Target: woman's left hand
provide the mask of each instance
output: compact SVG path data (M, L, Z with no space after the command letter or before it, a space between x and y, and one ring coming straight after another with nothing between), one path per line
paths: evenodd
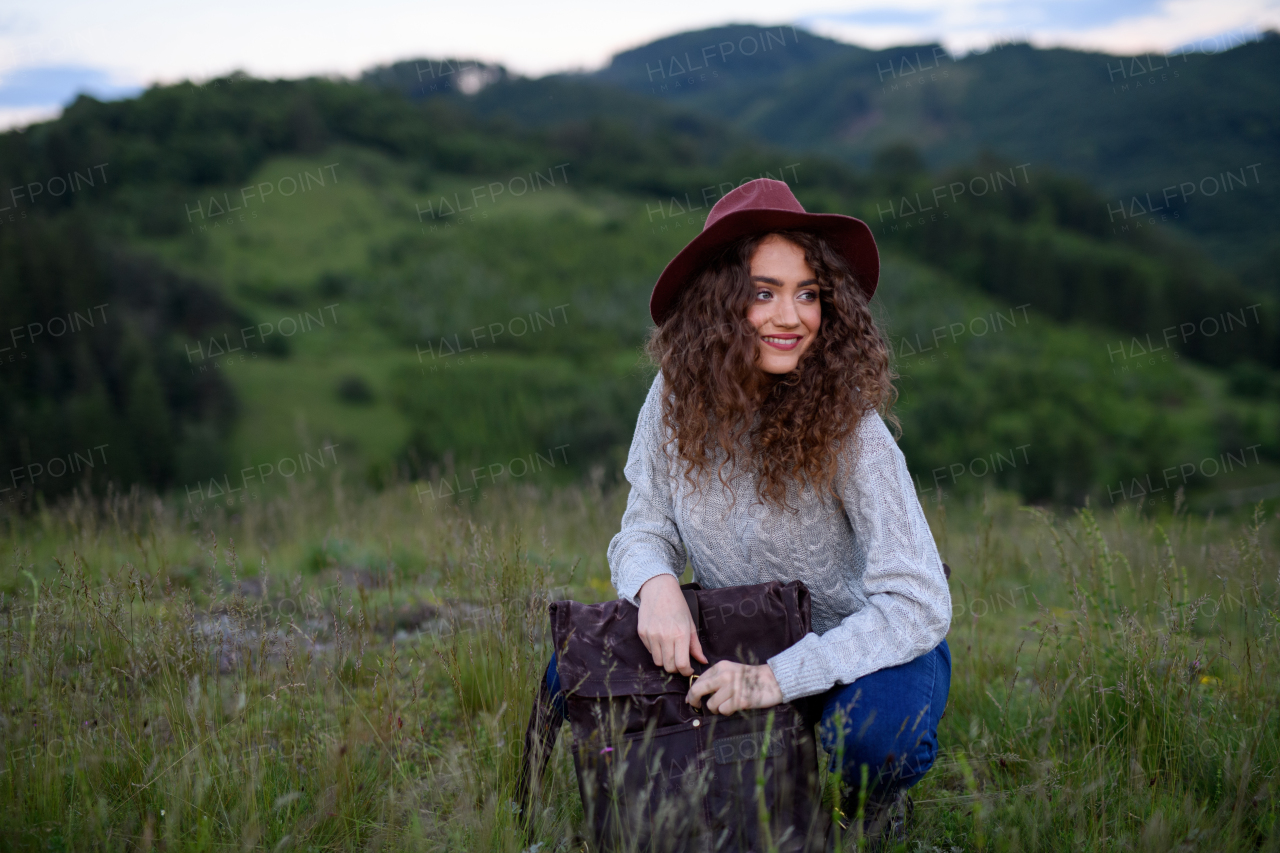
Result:
M701 700L706 696L706 708L714 714L728 715L740 710L772 707L783 702L782 693L772 669L767 665L752 666L728 661L720 661L695 680L685 699L695 707L701 707Z

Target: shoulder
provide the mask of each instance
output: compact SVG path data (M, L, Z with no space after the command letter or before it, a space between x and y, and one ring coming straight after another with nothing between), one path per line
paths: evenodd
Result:
M889 463L895 463L901 452L890 430L878 411L871 409L863 413L856 425L841 442L839 456L842 473L847 476Z
M652 418L656 415L661 418L663 396L666 389L665 380L660 369L652 381L641 409L640 416L641 421Z
M652 383L637 417L636 431L642 433L651 438L666 438L668 432L664 423L664 399L669 395L662 372L659 370Z
M665 380L663 373L660 369L654 378L648 391L641 412L641 419L655 418L661 421L665 400L674 396Z
M877 410L869 408L860 418L854 431L859 437L882 441L886 440L896 445L894 438L883 418Z
M646 401L648 402L656 399L660 401L662 392L665 388L665 380L663 372L659 369L651 384Z

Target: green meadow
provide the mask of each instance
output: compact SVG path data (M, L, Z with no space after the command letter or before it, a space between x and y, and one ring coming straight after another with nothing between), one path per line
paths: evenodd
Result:
M523 730L549 649L546 604L555 599L602 600L613 596L603 554L627 495L615 482L561 486L534 478L444 500L401 482L375 494L331 472L294 483L287 493L223 500L195 517L183 501L135 493L73 500L7 526L0 664L4 762L0 782L0 837L10 850L582 850L587 837L565 734L525 834L515 819L512 800ZM1258 508L1217 517L1141 507L1056 513L1023 505L1010 493L991 491L978 500L923 503L943 556L952 567L954 677L935 769L913 790L916 806L909 850L1271 850L1280 844L1275 784L1280 755L1276 633L1280 622L1276 523Z

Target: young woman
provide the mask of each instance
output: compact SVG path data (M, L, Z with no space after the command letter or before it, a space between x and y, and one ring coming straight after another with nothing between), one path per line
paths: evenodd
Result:
M851 797L857 797L865 764L876 831L905 812L901 792L919 780L935 761L937 729L949 692L950 654L945 640L952 608L944 569L902 455L879 412L888 412L896 396L888 349L867 308L879 276L879 256L868 226L849 216L806 213L783 182L761 179L740 186L715 204L701 233L669 264L655 287L650 306L655 324L648 351L661 368L642 408L624 472L632 487L619 531L606 553L619 596L639 605L639 635L658 666L690 676L692 658L706 663L679 582L688 558L696 581L706 588L800 579L812 593L813 633L759 667L720 661L692 684L687 701L723 715L821 694L824 710L820 732L824 748L841 759ZM560 689L553 664L547 675L553 695Z

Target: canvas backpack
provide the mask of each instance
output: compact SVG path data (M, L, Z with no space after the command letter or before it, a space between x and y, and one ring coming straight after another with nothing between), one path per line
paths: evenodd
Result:
M830 814L822 807L815 732L818 713L811 699L719 716L684 702L692 679L658 668L637 634L638 608L624 600L595 604L561 601L550 604L552 631L572 736L572 753L585 815L598 850L676 853L778 850L784 853L805 853L824 849ZM692 585L682 586L708 664L693 663L698 674L722 659L758 665L802 639L810 631L810 596L803 582L773 583L705 590ZM547 765L560 725L544 680L529 723L518 799L522 815L528 817L530 793Z

